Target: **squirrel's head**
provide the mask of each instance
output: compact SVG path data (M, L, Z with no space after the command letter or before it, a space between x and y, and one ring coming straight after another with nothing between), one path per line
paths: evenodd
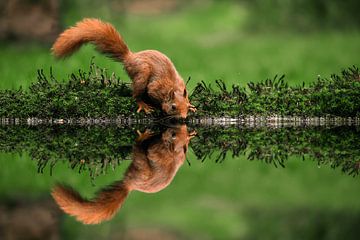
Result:
M168 115L174 116L176 117L185 119L189 110L195 112L196 108L192 105L190 103L188 98L188 94L184 83L183 81L179 81L179 86L176 86L176 89L171 90L169 94L168 95L168 99L165 100L162 104L162 110Z

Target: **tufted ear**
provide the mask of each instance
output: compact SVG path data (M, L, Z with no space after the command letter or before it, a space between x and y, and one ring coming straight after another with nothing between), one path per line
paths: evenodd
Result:
M171 90L169 94L170 98L173 99L175 98L175 91L173 90Z
M188 90L184 89L183 97L186 97L187 95L187 91Z

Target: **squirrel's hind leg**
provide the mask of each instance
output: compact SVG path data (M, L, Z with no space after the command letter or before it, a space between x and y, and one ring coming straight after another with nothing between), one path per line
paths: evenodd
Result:
M153 107L145 103L142 99L147 90L148 85L150 76L151 76L151 71L148 65L146 64L140 64L135 66L132 70L137 69L137 72L132 78L133 96L136 100L138 107L137 111L139 114L143 109L145 113L148 114L154 111ZM129 74L130 76L133 74Z

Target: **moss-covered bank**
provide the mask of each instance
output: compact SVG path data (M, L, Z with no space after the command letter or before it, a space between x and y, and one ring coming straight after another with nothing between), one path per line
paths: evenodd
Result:
M223 116L234 117L254 115L270 116L274 115L287 116L305 116L309 117L324 116L358 117L360 113L360 73L358 68L354 66L345 70L339 75L333 75L329 78L319 78L313 83L308 86L288 86L283 76L270 79L257 83L249 82L246 89L235 85L228 87L224 81L217 80L215 88L203 82L197 84L190 97L192 103L197 107L198 111L189 117L200 117L209 116L216 117ZM0 117L19 118L26 118L33 117L45 119L56 118L66 119L73 118L112 118L123 117L144 118L145 114L136 114L136 102L132 99L130 84L123 82L113 74L109 74L104 70L91 63L89 71L80 70L77 74L71 74L68 81L60 81L54 78L51 69L49 74L45 74L42 69L38 71L38 80L31 85L29 89L7 90L0 90ZM154 118L162 116L158 111L147 117Z

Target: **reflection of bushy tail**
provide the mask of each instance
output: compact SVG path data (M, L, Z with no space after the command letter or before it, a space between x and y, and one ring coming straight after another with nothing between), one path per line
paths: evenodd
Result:
M87 200L81 197L80 194L71 188L60 185L55 186L52 191L52 195L56 202L63 211L68 214L74 217L85 224L96 224L101 222L107 220L111 219L115 213L122 205L124 201L129 193L129 191L124 184L121 182L101 191L97 195L94 200Z

